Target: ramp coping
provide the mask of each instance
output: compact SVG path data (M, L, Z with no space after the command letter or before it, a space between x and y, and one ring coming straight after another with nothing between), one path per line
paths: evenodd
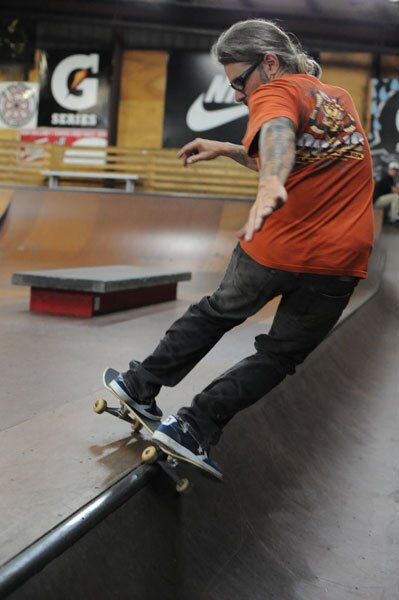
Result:
M0 597L4 598L20 586L28 579L42 569L52 560L61 554L70 546L112 512L125 502L134 494L144 487L155 474L157 467L153 465L144 465L129 473L104 492L95 498L36 541L0 567Z

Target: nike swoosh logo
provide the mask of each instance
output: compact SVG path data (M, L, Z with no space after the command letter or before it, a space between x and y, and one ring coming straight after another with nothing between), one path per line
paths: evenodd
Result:
M194 132L200 132L216 128L226 124L247 115L247 107L244 105L233 106L216 110L207 110L203 104L205 95L203 92L193 103L187 112L186 121L187 126Z

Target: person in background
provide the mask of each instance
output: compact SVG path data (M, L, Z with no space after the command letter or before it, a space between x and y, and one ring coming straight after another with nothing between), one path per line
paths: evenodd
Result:
M232 366L195 395L191 402L159 425L153 438L219 478L223 473L210 455L210 448L216 444L230 420L241 411L257 402L295 370L329 333L339 319L360 279L367 277L367 267L373 241L372 168L369 146L352 98L345 89L320 82L321 68L284 30L271 21L256 19L237 23L221 35L213 49L213 55L222 64L237 101L249 106L248 126L242 145L199 138L185 145L177 155L185 166L224 155L258 172L258 191L224 277L216 290L192 305L167 331L153 352L142 361L132 360L127 370L116 377L111 384L112 389L133 407L155 421L163 415L155 400L162 386L176 386L228 331L242 323L275 297L282 296L270 330L256 335L253 353Z
M399 162L394 161L389 163L387 171L375 185L373 197L374 206L382 208L386 211L387 221L392 224L399 223L399 185L398 181L399 167Z

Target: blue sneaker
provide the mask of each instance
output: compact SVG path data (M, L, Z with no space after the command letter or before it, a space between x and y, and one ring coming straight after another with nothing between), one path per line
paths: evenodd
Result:
M223 474L221 468L209 456L209 449L205 447L197 440L192 427L188 423L181 419L172 415L165 420L156 430L153 435L153 439L162 445L185 458L190 462L211 474L218 479L223 479Z
M103 375L103 380L105 387L106 387L115 393L114 394L123 400L135 411L148 419L156 421L160 421L163 414L161 410L154 399L149 402L140 402L139 398L138 398L132 394L124 380L122 374L108 368Z

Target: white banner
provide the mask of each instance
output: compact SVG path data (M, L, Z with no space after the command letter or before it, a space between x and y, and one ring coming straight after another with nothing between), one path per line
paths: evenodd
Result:
M63 163L78 164L103 165L106 161L106 153L100 150L95 150L79 149L81 146L97 148L103 148L107 146L108 140L108 134L107 130L94 129L50 128L38 128L34 129L20 130L20 139L21 143L19 153L19 159L28 162L36 162L42 160L44 155L43 145L73 146L77 148L65 150Z
M0 82L0 128L15 129L23 128L29 129L37 127L38 110L39 84L31 82Z
M369 136L370 145L373 161L373 168L375 177L379 180L386 170L389 163L393 161L397 161L399 157L399 79L393 79L383 78L383 79L371 79L371 130Z

